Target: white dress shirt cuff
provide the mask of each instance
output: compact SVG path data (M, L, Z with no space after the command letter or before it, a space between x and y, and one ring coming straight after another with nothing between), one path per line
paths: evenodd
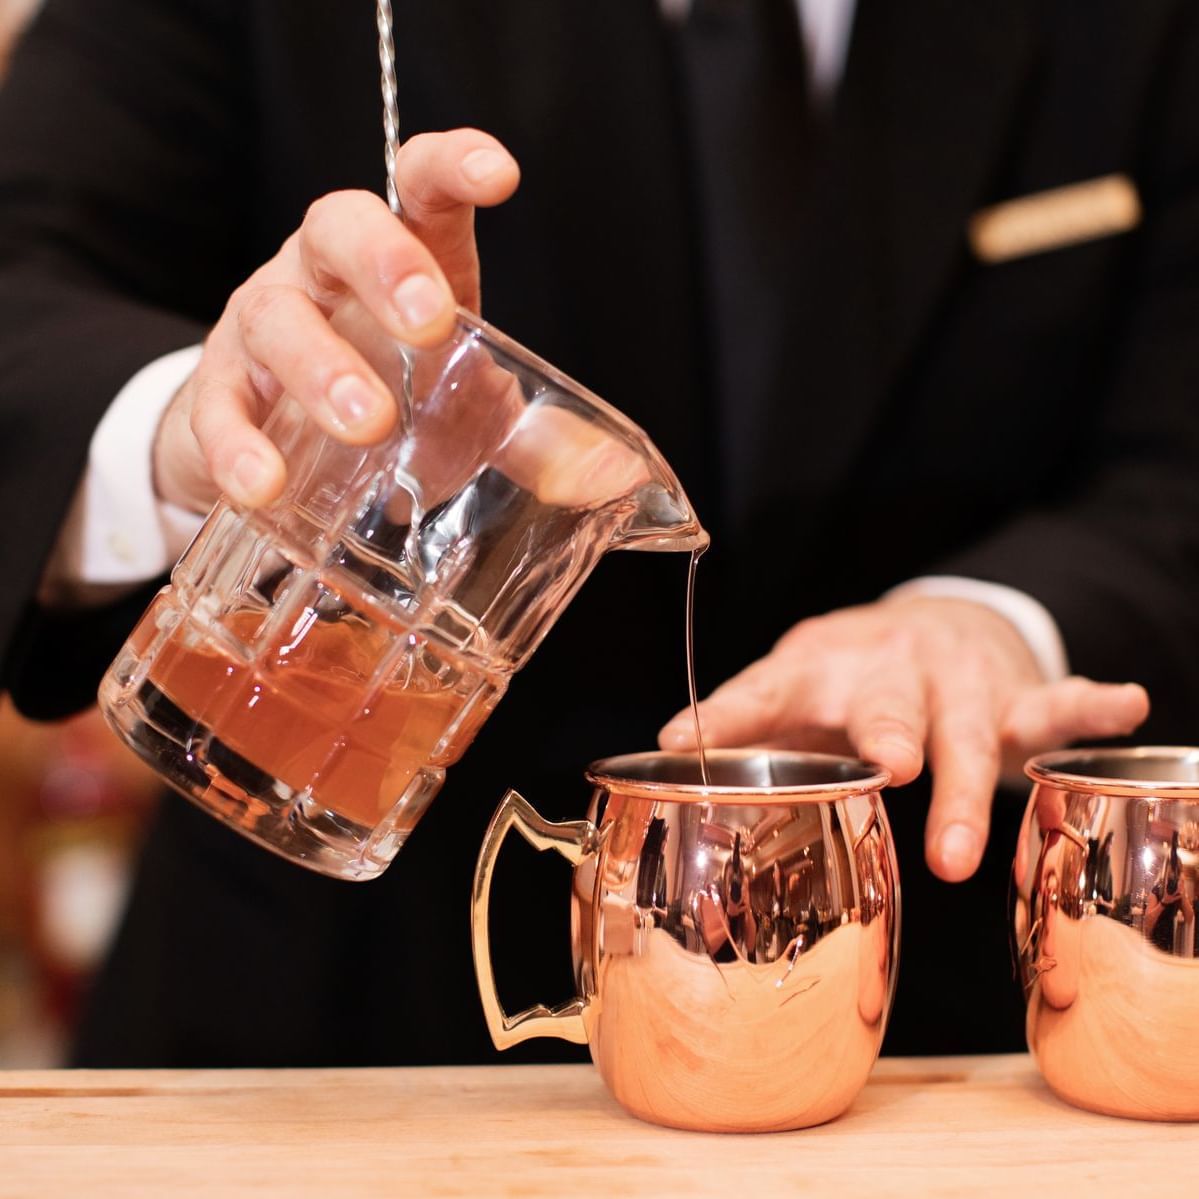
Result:
M919 596L967 600L986 606L1010 622L1021 635L1036 661L1045 682L1057 682L1069 674L1068 660L1063 640L1055 620L1042 604L1027 594L1006 585L958 576L926 576L909 581L887 592L885 597Z
M194 346L162 356L139 371L117 394L92 436L85 471L43 578L42 597L50 602L71 603L100 602L155 578L170 568L198 530L205 518L158 499L154 488L152 450L159 422L171 400L199 363L203 347Z

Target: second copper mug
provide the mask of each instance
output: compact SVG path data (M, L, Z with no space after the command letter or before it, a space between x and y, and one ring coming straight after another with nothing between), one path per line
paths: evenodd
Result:
M1026 994L1028 1043L1047 1082L1061 1098L1084 1108L1121 1116L1165 1120L1199 1120L1199 833L1199 749L1168 747L1067 751L1034 757L1026 769L1034 784L1018 845L1013 880L1013 934Z
M588 821L548 823L515 791L507 792L488 829L475 876L472 913L476 970L489 1030L498 1049L544 1035L587 1045L611 1094L632 1114L652 1122L697 1130L750 1132L791 1129L825 1122L844 1112L862 1088L879 1051L894 990L899 936L899 884L893 844L881 797L887 773L862 762L822 755L748 750L710 753L711 785L703 786L696 756L645 752L593 763L586 774L595 789ZM513 827L537 849L553 848L573 862L572 936L578 996L553 1010L540 1005L509 1017L496 994L488 934L490 881L502 840Z

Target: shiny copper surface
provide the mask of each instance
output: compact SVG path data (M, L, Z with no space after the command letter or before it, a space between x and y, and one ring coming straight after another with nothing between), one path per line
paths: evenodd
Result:
M1160 1120L1199 1120L1199 940L1195 908L1199 879L1199 749L1167 747L1054 753L1032 759L1026 770L1034 785L1018 843L1013 878L1013 941L1026 996L1028 1042L1048 1083L1061 1098L1079 1106L1113 1115Z
M822 1123L845 1111L866 1081L882 1041L896 978L899 925L899 884L892 840L880 796L888 777L864 763L812 754L720 750L709 754L713 786L701 787L697 755L642 754L596 763L587 774L596 787L589 820L557 825L544 821L515 791L507 793L488 830L475 877L473 919L477 975L489 1027L499 1048L545 1034L586 1044L610 1091L630 1113L656 1123L709 1131L770 1131ZM558 1009L536 1008L508 1017L496 996L488 939L488 892L496 855L509 828L515 828L537 848L555 848L575 864L572 894L573 945L578 996Z

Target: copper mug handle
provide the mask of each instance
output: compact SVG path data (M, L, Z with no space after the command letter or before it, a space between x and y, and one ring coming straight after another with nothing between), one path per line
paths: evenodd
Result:
M540 1003L512 1016L504 1012L496 988L490 952L489 909L492 879L497 856L508 831L514 827L536 850L554 849L575 867L597 851L600 838L596 826L588 820L554 823L546 820L515 790L507 790L488 827L477 862L472 891L472 946L478 987L488 1029L496 1048L502 1050L536 1037L551 1036L581 1045L589 1042L584 1017L589 1001L581 995L551 1009Z

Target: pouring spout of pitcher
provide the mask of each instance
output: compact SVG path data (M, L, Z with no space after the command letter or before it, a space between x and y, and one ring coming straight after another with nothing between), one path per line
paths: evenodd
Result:
M638 505L628 521L613 539L611 548L658 552L687 552L706 549L711 541L709 535L702 525L677 480L671 473L669 480L656 480L644 484L635 495Z
M631 502L627 516L614 535L611 547L656 552L682 552L701 551L708 547L710 539L674 471L646 434L634 426L636 437L625 442L623 451L636 455L636 482L628 497Z

